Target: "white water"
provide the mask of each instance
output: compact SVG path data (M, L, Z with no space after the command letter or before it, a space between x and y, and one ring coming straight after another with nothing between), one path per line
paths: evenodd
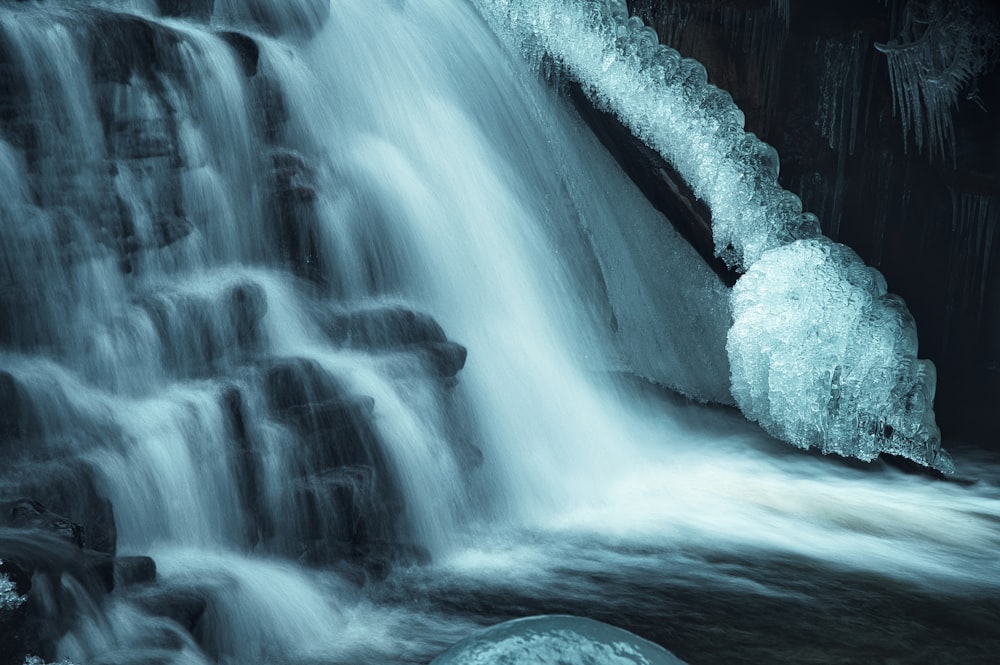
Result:
M372 486L326 462L312 435L268 400L276 359L303 358L352 396L373 398L372 424L388 470L373 499L399 521L372 514L370 542L426 549L442 579L518 580L558 590L559 565L614 568L619 562L607 542L660 551L776 552L929 587L1000 586L997 474L991 472L968 488L883 471L867 473L784 450L733 413L661 401L614 381L612 371L662 376L690 394L718 394L718 378L699 374L725 367L726 292L557 101L496 39L467 2L335 2L321 32L310 40L259 36L259 72L279 87L287 115L275 140L263 139L252 109L261 101L225 43L193 22L153 19L178 37L158 88L136 74L126 83L94 85L82 37L91 24L46 8L15 8L0 14L6 44L33 62L31 107L61 132L46 139L38 168L24 148L0 142L5 282L28 303L14 321L14 295L2 301L7 322L0 363L39 412L42 424L13 455L3 494L21 492L17 473L38 474L54 460L83 464L115 507L120 553L153 555L163 589L193 588L209 602L196 636L141 609L143 590L123 591L60 641L60 655L87 663L116 652L135 663L152 654L171 662L407 662L421 659L464 633L475 618L438 618L434 611L382 603L355 583L366 561L340 561L340 495L322 489L349 485L360 502ZM412 354L345 348L323 335L325 313L386 302L431 314L470 354L454 388L439 381ZM325 279L319 285L295 276L276 246L268 177L272 153L293 154L313 169L310 226ZM174 107L179 154L137 157L103 140L98 93L119 100L112 113L143 117L146 139ZM126 202L140 248L128 255L128 272L97 218L109 162L115 165L111 188ZM161 248L154 242L158 212L173 196L191 221L191 234ZM242 299L267 303L258 325L234 304ZM244 434L233 424L228 395L237 390ZM481 466L462 462L469 444L482 450ZM696 573L726 582L710 565ZM651 239L642 248L626 232Z

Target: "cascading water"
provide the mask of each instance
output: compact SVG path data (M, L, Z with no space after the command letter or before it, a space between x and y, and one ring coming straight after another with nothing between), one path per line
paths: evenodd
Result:
M876 577L885 601L942 587L981 613L997 610L976 588L997 592L1000 497L993 477L965 487L880 471L863 472L777 448L761 432L729 412L677 403L621 376L638 375L702 400L729 402L726 338L731 316L727 289L640 195L558 99L502 47L472 6L463 2L160 2L19 3L0 7L0 231L3 253L0 293L0 439L1 559L33 572L28 604L17 599L14 571L0 575L0 619L29 633L41 656L83 663L426 662L480 622L545 611L631 617L626 623L654 637L658 610L680 618L673 601L700 587L742 603L858 600L852 576ZM695 637L675 651L691 662L734 662L729 643L702 657ZM811 565L837 583L812 585ZM14 623L25 605L32 621Z

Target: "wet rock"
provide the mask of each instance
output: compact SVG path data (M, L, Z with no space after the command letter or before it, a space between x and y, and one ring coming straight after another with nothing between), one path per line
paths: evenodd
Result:
M267 296L264 290L259 284L252 282L243 282L234 285L227 289L222 300L227 304L229 319L233 328L238 346L244 352L254 349L260 340L260 324L268 310Z
M266 293L260 285L250 281L241 281L209 294L180 291L152 293L137 302L147 312L161 340L165 360L173 370L183 374L203 374L221 365L239 362L256 351L260 340L260 321L268 310Z
M357 348L372 349L390 349L408 345L419 344L446 343L447 338L442 328L430 315L397 306L390 306L345 312L330 312L323 323L323 330L334 343Z
M260 127L260 132L264 137L267 143L273 145L280 144L285 124L289 117L288 108L280 82L260 73L252 78L250 82L254 98L253 110L259 114L257 120Z
M155 158L171 158L175 156L174 124L171 118L160 116L153 117L116 119L110 123L109 140L111 156L115 158L137 160Z
M300 202L310 202L315 200L317 187L317 175L315 169L309 165L304 157L292 151L286 150L277 150L271 153L272 173L274 178L276 194L280 197L287 197Z
M175 622L190 632L194 630L205 611L207 604L204 592L191 588L154 588L132 598L137 605L151 615L166 618Z
M344 384L311 359L296 359L271 366L264 375L265 390L275 417L286 424L300 437L301 446L295 460L297 477L293 495L296 508L293 522L276 526L276 530L301 541L304 548L303 558L318 564L351 557L355 548L371 540L398 540L401 526L398 517L403 511L401 496L379 437L372 421L374 402L370 397L351 394ZM295 542L286 542L286 547L295 548Z
M367 396L351 394L338 379L324 370L317 362L307 359L296 359L278 364L268 369L264 380L269 402L276 417L294 429L307 443L311 456L308 462L312 471L343 466L372 466L384 470L385 464L371 424L374 400Z
M160 14L164 16L181 17L207 21L211 16L214 8L215 0L157 0L157 4Z
M48 466L38 472L38 477L20 485L21 495L34 497L49 510L78 525L82 532L83 547L114 556L116 551L117 531L113 507L110 501L99 492L90 467L78 463L68 462Z
M83 529L77 524L49 510L42 503L29 499L22 499L0 505L0 525L20 529L44 531L83 549Z
M252 77L256 75L258 70L259 54L259 46L252 38L242 33L233 31L221 31L216 34L231 47L236 55L243 70L244 75L248 77Z
M37 432L40 426L38 415L31 403L27 393L14 376L7 372L0 370L0 402L3 406L0 410L0 448L13 439L19 439Z
M162 215L156 221L153 231L153 242L156 249L162 249L188 237L194 231L194 225L188 218L178 215Z
M96 23L90 45L91 70L96 81L128 84L133 76L151 80L174 69L175 48L179 38L174 31L144 18L128 14L94 10L93 19Z
M225 19L247 24L268 34L276 36L285 35L307 38L314 36L329 18L330 4L328 0L285 0L279 3L271 0L241 0L237 2L231 0L220 4L217 11Z
M391 538L395 533L395 518L400 506L390 506L380 491L381 480L373 467L341 467L306 477L297 483L295 498L299 523L297 527L300 539L309 544L305 558L316 563L324 563L335 560L352 558L354 550L373 540Z
M316 172L301 155L287 150L279 150L272 153L271 187L268 216L273 220L274 241L284 259L297 274L318 284L325 285L328 272L325 267L322 249L323 245L314 203L317 197ZM265 116L265 132L268 136L279 133L271 124L278 121Z
M467 357L467 349L463 346L454 342L447 341L427 344L421 347L419 353L436 374L441 377L454 377L464 367Z
M374 351L401 351L410 352L420 356L435 375L444 378L453 377L464 367L467 357L467 348L447 339L444 330L430 315L398 306L388 306L345 312L330 312L321 323L324 331L335 344Z
M236 452L234 456L235 476L238 482L241 503L245 514L251 517L246 538L248 543L256 544L262 539L267 540L273 536L275 528L270 515L262 505L262 489L260 479L264 471L248 426L247 413L248 406L239 388L231 387L223 392L221 399L229 430L236 444Z
M31 580L24 606L28 612L29 652L44 657L51 658L54 643L75 623L80 611L91 608L114 588L113 560L105 554L82 549L47 530L19 527L13 528L0 528L0 559L14 564Z
M115 587L115 559L108 555L90 550L83 550L82 575L77 574L87 586L95 593L111 593Z
M113 567L115 584L116 588L123 588L153 581L156 577L156 565L154 560L147 556L131 556L114 558Z

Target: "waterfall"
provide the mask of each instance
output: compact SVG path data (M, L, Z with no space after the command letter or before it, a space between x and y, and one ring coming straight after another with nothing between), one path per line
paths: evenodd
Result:
M515 579L522 592L561 588L559 561L581 572L653 548L667 572L706 553L775 552L925 588L940 584L962 591L999 572L994 557L1000 501L993 477L972 486L940 485L885 469L866 473L785 450L734 413L705 403L731 403L726 335L731 323L730 291L646 201L568 108L495 34L473 3L446 1L155 2L14 3L0 6L0 395L0 509L0 588L0 621L28 634L15 656L92 663L426 662L491 614L473 607L450 611L448 598ZM682 568L722 586L728 577L703 562ZM21 622L17 569L33 581ZM595 595L569 584L566 597Z

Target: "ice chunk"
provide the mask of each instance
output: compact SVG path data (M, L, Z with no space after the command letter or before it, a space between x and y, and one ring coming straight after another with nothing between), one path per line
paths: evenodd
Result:
M768 252L738 281L732 293L734 322L728 336L727 348L731 365L733 395L744 414L773 435L796 445L871 460L884 450L948 473L954 470L949 456L942 449L932 407L936 376L932 362L916 359L917 343L913 321L901 298L887 293L884 279L847 247L824 239L795 242Z
M597 663L604 665L686 665L682 661L663 648L626 631L598 621L572 616L553 615L530 617L506 622L481 631L459 642L433 661L431 665L589 665Z

